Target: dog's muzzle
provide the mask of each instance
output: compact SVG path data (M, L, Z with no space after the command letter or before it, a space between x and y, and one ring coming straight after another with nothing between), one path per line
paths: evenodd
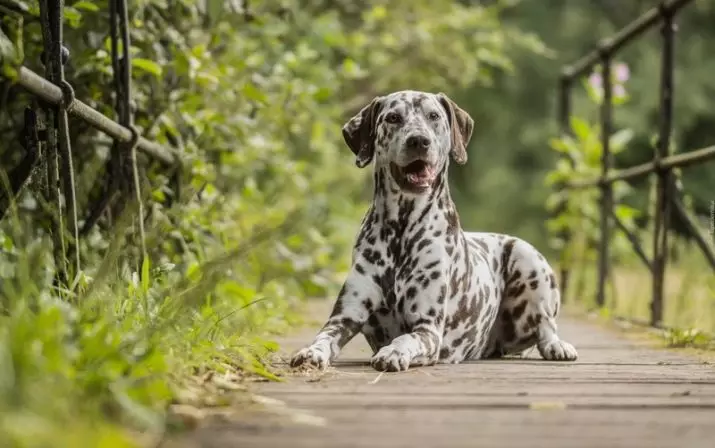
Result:
M403 154L407 157L402 157L396 162L391 162L390 165L391 174L401 189L415 193L420 193L429 189L434 182L437 170L435 164L431 162L429 154L432 143L429 137L422 134L414 134L407 137L403 150Z

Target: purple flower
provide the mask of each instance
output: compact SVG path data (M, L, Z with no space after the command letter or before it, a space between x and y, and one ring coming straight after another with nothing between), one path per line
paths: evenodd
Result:
M593 72L589 77L589 78L588 82L591 87L595 89L602 87L602 77L600 73L596 72Z
M619 84L617 84L613 86L613 96L616 98L622 98L626 96L626 91L623 85Z
M628 66L624 63L618 63L614 68L615 79L621 83L625 83L629 79L630 73Z

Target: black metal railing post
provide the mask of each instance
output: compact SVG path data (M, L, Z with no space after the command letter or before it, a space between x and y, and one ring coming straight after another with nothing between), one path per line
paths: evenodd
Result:
M612 184L605 182L612 165L612 157L610 149L610 139L612 124L612 94L611 71L611 55L608 41L602 45L601 61L603 93L600 118L601 124L601 141L602 149L601 166L602 170L600 187L601 191L600 228L600 235L598 255L598 278L596 302L599 307L603 307L605 303L605 291L609 268L610 217L613 209Z
M142 253L142 257L147 257L144 226L144 212L137 156L137 147L140 135L138 130L134 123L134 111L132 105L132 81L131 76L132 66L130 49L131 43L130 39L127 0L111 0L116 1L115 12L118 16L118 23L121 31L122 51L121 63L116 65L122 70L114 73L117 85L121 87L121 95L118 99L117 104L122 106L118 109L120 123L132 131L132 141L122 145L122 149L129 152L129 159L133 183L128 190L134 192L137 203L138 226ZM115 42L112 47L117 47ZM118 56L114 53L113 57Z
M569 71L564 69L559 85L559 89L558 118L561 135L570 135L571 98L572 79ZM559 274L560 278L560 296L562 301L566 302L570 277L570 265L571 260L568 259L568 246L571 236L570 229L566 228L561 231L560 236L563 246L561 257L560 270ZM555 212L557 216L568 207L568 190L562 181L554 187L563 194L562 200ZM572 163L571 157L567 154L562 157L565 157Z
M51 205L51 230L55 263L58 271L58 281L66 284L69 279L69 274L66 256L68 243L64 234L64 223L63 202L62 191L61 178L59 166L61 157L59 130L60 126L60 102L53 104L44 104L46 128L48 201ZM42 62L45 68L45 78L51 83L59 87L59 73L63 72L62 58L63 54L61 42L57 42L58 38L56 26L56 18L61 19L61 8L47 0L41 0L39 4L44 50L41 56Z
M656 326L662 324L665 278L665 270L667 262L667 254L668 228L670 216L672 188L672 168L661 166L661 160L669 156L671 141L673 105L673 80L674 62L673 58L674 42L674 15L663 2L661 6L662 23L662 37L661 86L659 136L657 147L654 152L654 161L657 177L656 190L656 206L654 220L653 254L652 301L650 306L651 318L651 325Z

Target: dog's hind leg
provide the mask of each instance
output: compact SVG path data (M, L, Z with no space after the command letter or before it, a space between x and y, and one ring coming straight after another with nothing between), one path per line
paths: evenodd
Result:
M542 357L547 360L557 361L572 361L577 359L578 355L576 350L573 345L560 338L557 333L557 329L556 318L558 314L558 307L552 308L553 314L546 313L542 313L542 318L537 327L538 337L537 347ZM560 295L558 289L553 289L551 292L552 296L551 300L560 303Z
M560 297L553 271L544 258L530 245L521 241L513 245L512 255L516 261L508 268L498 320L495 324L495 331L498 331L498 343L501 347L502 354L513 354L536 346L542 357L547 360L572 361L577 359L578 355L574 346L558 337L556 320L560 307Z

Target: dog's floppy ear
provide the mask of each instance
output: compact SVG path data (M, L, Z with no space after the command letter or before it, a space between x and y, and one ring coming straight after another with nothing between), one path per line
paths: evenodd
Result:
M382 106L382 97L375 97L369 104L361 109L362 110L345 123L342 129L342 133L345 141L351 150L356 156L356 165L361 168L367 166L373 159L375 150L376 128L376 120Z
M439 101L446 110L449 122L451 135L451 154L457 164L465 164L467 160L467 147L472 135L474 125L474 121L468 113L462 109L446 95L440 92L438 96Z

